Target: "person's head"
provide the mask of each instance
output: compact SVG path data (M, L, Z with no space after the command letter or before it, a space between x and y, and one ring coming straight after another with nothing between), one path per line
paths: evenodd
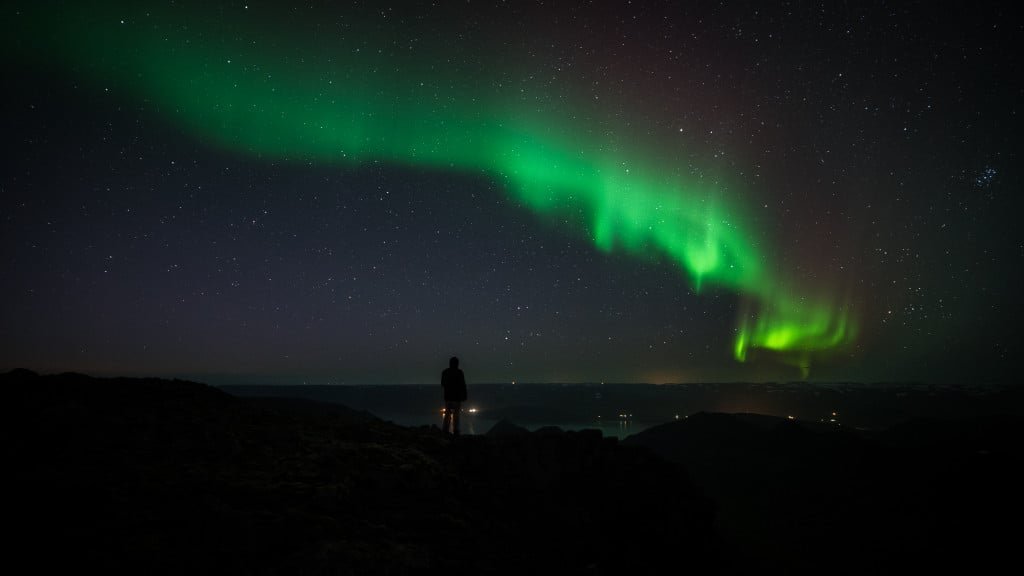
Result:
M458 358L454 356L450 358L449 365L452 368L457 368L459 364L459 360Z

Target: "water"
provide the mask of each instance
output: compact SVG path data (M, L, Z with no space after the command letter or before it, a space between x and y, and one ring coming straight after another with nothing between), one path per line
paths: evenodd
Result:
M907 385L821 384L796 383L776 384L726 383L665 385L631 384L470 384L468 401L463 404L462 431L467 434L484 434L497 422L503 419L530 430L552 425L566 430L599 429L604 435L622 438L659 424L677 421L697 412L754 413L875 430L916 418L967 418L1014 411L1024 404L1023 390L980 391L968 388ZM237 396L294 397L341 404L405 426L441 425L443 403L441 386L435 385L274 385L270 386L236 385L221 388Z
M573 430L596 429L601 431L604 436L609 437L613 436L621 439L659 423L643 422L638 422L626 419L611 421L596 420L588 422L553 421L513 423L531 431L547 426L553 426L566 430ZM404 426L414 427L435 425L439 428L442 426L443 415L439 414L398 414L386 413L376 414L379 418ZM460 429L463 434L475 435L487 433L500 419L491 418L475 413L470 413L464 408L461 416Z
M665 403L644 397L657 390L644 385L608 385L487 384L469 386L470 399L462 405L461 428L464 434L484 434L497 422L504 419L532 431L547 426L555 426L565 430L598 429L606 436L622 438L657 424L673 421L680 413L665 408ZM443 402L440 385L310 386L235 386L223 386L225 391L238 396L281 397L296 397L341 404L354 409L367 411L382 419L404 426L441 426Z

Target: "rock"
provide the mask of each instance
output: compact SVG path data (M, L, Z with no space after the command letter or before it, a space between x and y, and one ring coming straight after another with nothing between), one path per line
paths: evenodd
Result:
M147 379L101 379L78 375L28 377L20 373L0 376L12 399L9 424L21 433L9 466L17 499L7 519L19 528L10 545L43 572L88 564L112 573L395 574L462 572L480 574L649 572L682 556L690 566L711 566L714 555L711 507L678 469L641 451L603 442L596 431L566 433L554 428L532 434L509 422L500 423L486 435L451 441L434 429L401 427L339 405L271 398L242 399L194 382ZM609 530L609 526L629 526L628 531Z

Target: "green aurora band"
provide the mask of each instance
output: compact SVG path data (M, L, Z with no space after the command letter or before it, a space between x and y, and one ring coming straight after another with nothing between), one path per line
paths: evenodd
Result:
M281 160L356 165L376 161L421 168L488 174L502 182L512 196L531 210L577 226L603 251L618 249L637 255L666 255L684 271L696 291L719 287L743 296L732 355L745 362L759 349L800 369L805 378L813 359L852 343L858 332L848 302L801 289L787 281L769 264L742 220L743 208L705 185L687 182L672 166L672 161L647 152L631 138L617 139L579 117L563 103L540 107L496 93L481 76L491 69L484 61L479 70L439 71L429 63L444 62L452 47L426 47L425 53L391 55L377 50L353 50L353 46L373 45L369 39L325 46L298 35L286 43L287 31L274 30L275 43L264 49L259 25L226 33L203 23L202 14L179 8L159 14L131 7L119 12L92 7L88 12L62 17L57 24L37 14L31 43L45 42L34 52L59 61L99 85L110 86L146 103L203 140L237 152Z

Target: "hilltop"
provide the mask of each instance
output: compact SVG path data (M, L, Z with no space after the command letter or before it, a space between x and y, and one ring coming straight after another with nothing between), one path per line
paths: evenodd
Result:
M508 426L504 435L450 438L433 428L404 428L338 405L279 398L241 399L196 382L149 379L99 379L77 374L45 376L19 370L2 376L11 431L15 431L11 471L17 496L11 520L17 526L15 548L39 572L78 566L118 573L399 574L451 571L481 574L508 574L540 571L565 574L653 573L657 567L685 558L687 565L705 570L718 563L711 504L693 486L682 469L640 449L626 447L597 433L550 430L531 433Z

